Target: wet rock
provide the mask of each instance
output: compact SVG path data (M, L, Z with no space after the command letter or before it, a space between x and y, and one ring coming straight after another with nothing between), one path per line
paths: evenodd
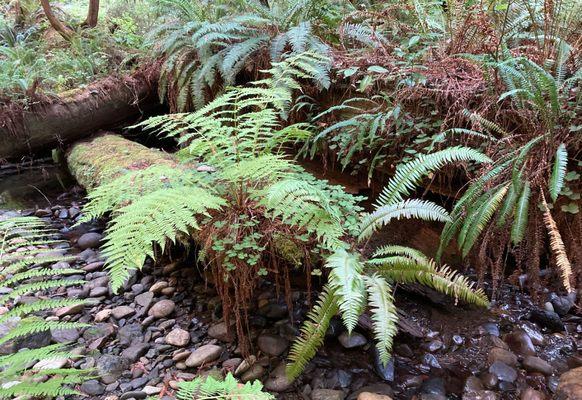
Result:
M255 363L255 364L251 366L251 368L241 375L240 380L244 383L251 381L253 381L261 378L265 372L265 368L259 364Z
M513 368L502 362L496 360L489 368L489 372L497 377L499 381L503 381L513 383L517 378L517 371Z
M62 330L56 329L58 330L51 330L51 340L56 343L62 343L73 342L79 339L80 335L78 329L72 329Z
M186 360L185 365L189 367L197 367L202 365L213 361L219 358L224 348L216 345L208 344L209 345L204 345L194 350Z
M153 293L160 293L161 291L169 286L169 283L166 281L159 281L155 283L150 287L149 291Z
M109 323L98 323L86 329L83 333L83 337L87 342L91 342L97 339L102 338L107 338L115 333L115 329L116 329L114 325Z
M529 372L537 372L541 373L545 375L552 375L554 369L551 364L544 360L538 357L534 356L526 356L523 361L522 364L525 370Z
M527 356L528 355L535 355L536 351L531 339L524 330L518 329L507 335L505 335L504 339L505 341L513 351L521 355Z
M99 247L100 243L102 239L102 235L98 233L94 232L90 232L84 234L80 236L77 242L77 247L83 250L86 249Z
M118 337L120 344L125 346L136 343L143 342L144 338L143 333L143 329L141 324L136 323L134 324L129 324L124 326L119 329L118 333Z
M175 307L175 303L170 300L160 300L153 305L147 314L155 318L162 318L166 317L170 315L174 312Z
M152 396L161 392L162 388L154 386L148 386L150 385L143 387L142 391L146 393L147 394L145 395Z
M342 391L338 390L326 389L316 389L312 391L311 395L311 399L314 400L343 400L345 396L345 395Z
M112 310L110 309L105 309L100 311L95 314L95 322L102 322L106 320L111 316Z
M560 316L565 316L570 310L574 306L574 301L568 296L559 296L554 293L550 294L550 301L552 305L555 312Z
M235 337L234 330L234 326L231 326L229 330L227 325L224 321L217 324L211 326L208 330L208 335L211 337L224 342L230 342L234 341Z
M260 350L266 354L273 356L278 356L285 352L289 344L288 340L282 337L274 335L268 334L260 335L257 341L257 344Z
M147 397L147 393L143 391L132 391L122 394L119 398L119 400L127 400L132 399L139 400L144 399Z
M282 362L272 371L269 377L264 384L265 389L269 391L276 392L283 392L287 390L292 386L292 382L287 378L286 371L286 366L284 362Z
M82 312L84 308L85 305L81 303L82 304L71 305L73 306L62 307L55 310L54 315L60 318L66 316L78 314Z
M115 382L120 378L123 372L128 366L126 360L119 356L111 355L102 355L97 362L97 368L100 376L103 383L108 384Z
M439 362L438 359L432 354L429 353L425 354L422 361L424 365L428 366L429 367L437 369L441 369L442 367Z
M147 352L150 347L150 345L146 343L139 343L130 346L122 351L121 356L133 363L135 362Z
M131 307L127 306L119 306L114 308L113 307L111 314L115 319L119 320L125 318L126 318L135 314L135 310Z
M96 380L92 379L94 380L89 380L84 382L80 387L80 390L84 393L91 396L97 396L102 395L105 391L105 386Z
M101 269L104 266L105 262L103 261L97 261L95 262L89 263L83 267L82 266L83 271L88 272L94 272Z
M521 392L520 396L520 400L545 400L546 396L542 393L530 387L527 388Z
M429 342L424 344L423 345L422 347L426 350L432 353L437 351L443 348L443 342L439 340L433 340Z
M360 347L366 345L367 341L366 337L354 331L351 335L344 331L339 335L338 340L344 348L348 349Z
M256 356L252 355L250 355L247 359L243 360L237 367L234 372L235 377L236 376L240 376L241 375L251 368L251 366L255 364L256 362Z
M558 386L556 390L556 399L561 400L578 400L582 399L582 366L571 370L561 375L560 377Z
M513 366L513 367L517 365L518 360L516 355L510 351L500 348L495 347L490 350L488 357L489 366L490 365L498 361L502 362L509 366Z
M91 297L102 297L108 295L109 291L109 289L105 287L97 287L92 289L91 288L89 295Z
M423 382L420 389L420 398L423 400L446 400L446 394L445 387L443 379L436 377L432 377Z
M174 328L165 338L166 343L175 346L180 347L184 347L189 343L190 339L190 335L188 331L178 328Z
M259 308L259 314L265 317L272 319L279 319L283 318L288 315L288 309L286 304L274 303L271 303Z
M367 385L362 387L348 397L348 400L354 400L358 399L361 394L365 393L372 394L378 396L384 396L388 398L392 398L394 394L392 388L388 384L382 383L376 383L378 384ZM377 400L388 400L384 398L377 398Z
M386 395L373 393L369 392L363 392L358 395L357 400L392 400L392 397Z
M537 309L531 311L528 319L531 321L536 323L542 327L547 329L551 332L561 332L565 330L565 326L557 313L545 310Z
M222 368L228 371L230 371L234 372L242 362L244 360L240 358L232 358L225 360L222 364Z
M413 358L414 357L414 353L410 347L406 344L400 344L396 346L395 350L397 354L403 357L409 358Z
M494 323L485 323L479 327L479 333L483 335L487 334L499 337L500 335L499 327Z
M136 304L147 309L150 307L153 301L154 297L154 293L150 292L145 292L136 296L135 299Z
M497 376L488 372L484 372L480 377L481 381L486 389L493 389L497 386L498 382L498 380Z
M473 391L467 392L463 394L462 400L496 400L499 398L497 394L495 392L486 390L480 390L476 391Z
M464 386L464 392L476 391L483 390L484 388L482 383L480 379L474 376L471 376L467 378L467 379Z
M377 374L385 381L390 382L394 381L395 372L394 359L392 356L390 359L385 365L380 359L378 351L374 347L374 369Z

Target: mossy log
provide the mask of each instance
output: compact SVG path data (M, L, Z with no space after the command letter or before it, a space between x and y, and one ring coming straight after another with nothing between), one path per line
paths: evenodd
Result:
M120 77L108 77L92 84L83 89L78 89L63 93L55 98L47 98L32 104L25 110L21 104L8 102L0 106L0 159L16 159L22 156L38 154L67 143L71 143L103 129L110 129L120 125L124 122L137 119L144 113L159 107L159 100L157 94L157 82L159 75L159 66L155 63L141 68L131 75Z

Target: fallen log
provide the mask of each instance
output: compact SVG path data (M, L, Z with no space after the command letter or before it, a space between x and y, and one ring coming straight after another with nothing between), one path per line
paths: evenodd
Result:
M115 127L126 121L136 118L158 106L157 85L159 74L159 63L153 63L139 69L129 76L115 77L111 76L94 83L83 89L76 89L53 98L48 98L33 104L26 110L22 105L12 102L7 102L0 106L0 159L15 159L25 155L40 153L80 139L101 130Z

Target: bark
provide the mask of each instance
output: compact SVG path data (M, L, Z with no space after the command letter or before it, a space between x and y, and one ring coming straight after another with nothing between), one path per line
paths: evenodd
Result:
M71 39L74 33L71 29L64 25L56 16L53 12L49 0L41 0L41 4L44 12L49 22L54 29L64 38L68 41Z
M99 7L99 0L89 0L89 5L87 17L84 23L84 26L91 28L95 27L96 26L98 21Z
M108 77L82 90L76 90L63 94L57 98L34 105L29 110L23 110L21 106L11 103L7 103L0 107L0 159L16 159L21 156L41 153L64 144L73 142L100 130L113 128L128 120L134 119L160 105L156 92L159 72L156 64L138 71L131 76L116 78Z

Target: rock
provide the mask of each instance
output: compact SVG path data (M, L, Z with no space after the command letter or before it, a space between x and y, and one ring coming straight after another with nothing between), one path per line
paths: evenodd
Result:
M477 391L470 391L463 394L462 400L497 400L498 398L497 394L495 392L486 390L479 390Z
M63 307L59 308L54 311L55 316L61 318L65 316L78 314L81 313L85 306L82 302L81 304L72 305L72 306Z
M53 342L58 343L62 343L73 342L79 339L80 335L78 329L70 329L64 330L59 329L55 330L51 330L51 338Z
M535 309L530 312L529 316L529 320L538 324L543 328L547 328L551 332L562 332L565 330L565 326L557 313L545 310Z
M105 388L103 384L102 384L96 380L90 380L83 382L80 387L80 390L84 393L90 396L97 396L101 395L105 392Z
M251 368L241 375L240 380L244 383L253 381L261 378L265 372L265 368L259 364L257 363L256 363L251 366Z
M104 266L105 262L103 261L97 261L95 262L89 263L83 267L82 266L83 271L88 272L94 272L101 269Z
M135 362L147 352L150 347L150 345L146 343L137 343L139 344L134 344L127 348L121 353L122 357L123 357L133 363Z
M234 330L234 326L231 326L229 330L225 321L216 324L211 326L208 330L208 335L211 337L224 342L230 342L234 341L235 337Z
M344 392L340 390L324 389L314 389L311 394L311 400L343 400L345 396Z
M546 396L542 393L533 389L533 388L529 387L527 388L521 392L520 396L520 400L545 400Z
M154 386L151 386L147 385L141 390L147 394L145 395L151 396L160 393L162 390L162 388Z
M77 241L77 247L83 250L86 249L99 247L100 243L102 239L102 235L98 233L94 232L90 232L82 235Z
M126 318L135 314L135 310L131 307L127 306L119 306L114 308L113 307L111 314L115 319L119 320L125 318Z
M59 369L64 368L67 364L69 359L65 358L54 358L52 359L45 359L37 362L33 367L33 369L40 370L46 370Z
M140 343L144 340L143 331L141 324L136 323L134 324L129 324L125 325L119 329L118 333L118 337L120 344L125 346L136 343Z
M442 369L442 367L437 359L433 354L427 353L423 356L423 361L422 359L423 364L432 368L438 369Z
M494 336L499 337L500 335L499 327L494 323L485 323L479 327L479 331L482 335L487 334Z
M107 296L109 293L109 289L106 287L97 287L92 289L91 288L89 295L91 297L100 297Z
M421 394L420 398L426 400L446 400L446 393L445 389L444 382L441 378L436 377L432 377L423 382L420 389Z
M499 380L498 380L497 376L488 372L482 373L480 378L483 385L486 389L492 389L496 388L497 385Z
M582 366L571 370L561 375L560 377L558 386L556 390L556 400L578 400L582 399Z
M392 400L392 397L385 395L372 393L370 392L363 392L358 395L357 400Z
M123 394L119 397L119 400L127 400L132 399L139 400L144 399L147 397L147 393L143 391L130 391Z
M170 332L166 335L165 339L166 343L175 346L179 347L183 347L187 345L190 341L190 335L188 331L179 328L175 328Z
M350 349L353 348L361 347L367 344L367 340L366 337L354 331L351 335L344 331L339 335L338 340L344 348Z
M150 292L145 292L140 294L135 297L135 302L140 306L146 308L144 309L149 309L153 301L154 297L154 293Z
M9 340L7 342L0 344L0 354L12 354L23 348L34 349L49 345L51 341L51 333L48 331L44 331L27 335L22 337ZM12 317L0 324L0 338L5 336L20 323L20 317Z
M160 293L161 291L169 286L169 283L165 281L159 281L155 283L150 287L149 291L153 293Z
M515 367L518 361L517 356L510 351L495 347L491 349L488 358L489 366L497 361L505 363L506 365Z
M379 354L376 348L374 348L374 369L377 374L385 381L390 382L394 381L395 372L394 359L392 356L386 364L382 363L380 359Z
M222 367L224 370L234 372L240 365L243 361L243 359L241 358L231 358L226 360L222 363Z
M469 376L466 381L464 387L464 392L479 391L484 389L483 385L480 379L474 376Z
M539 372L545 375L552 375L554 368L546 361L538 357L534 356L528 356L524 358L522 364L524 369L530 372Z
M268 379L265 381L264 386L266 390L276 392L283 392L287 390L292 386L292 382L287 378L286 371L286 366L284 362L282 362L272 371Z
M531 355L535 355L536 351L531 339L524 330L518 329L512 332L504 337L504 340L514 352L524 356Z
M429 342L424 344L423 345L422 347L429 352L433 353L441 349L444 345L442 341L438 340L433 340Z
M515 369L500 361L495 361L489 368L489 372L497 377L499 381L503 381L507 382L512 383L517 379L517 372Z
M102 383L109 384L115 382L120 378L123 372L128 366L126 360L119 356L111 355L102 355L97 362L97 369L100 375Z
M162 318L166 317L170 315L174 312L175 307L175 303L170 300L160 300L153 305L147 314L155 318Z
M109 323L98 323L94 325L87 328L83 333L83 337L87 342L91 342L97 339L102 338L106 338L114 334L116 329L114 325Z
M111 316L112 310L110 309L105 309L98 312L96 313L94 318L95 322L102 322L106 320Z
M219 358L224 348L216 345L208 344L200 347L193 351L190 355L185 362L186 366L191 367L197 367L202 365L213 361Z
M274 335L268 334L263 334L258 337L257 344L260 350L265 353L272 356L278 356L282 354L287 348L289 344L288 340L282 337Z
M248 358L243 360L237 367L234 372L234 376L239 376L241 375L251 368L256 362L256 356L252 355L251 354Z
M259 314L263 316L268 318L277 320L283 318L288 315L288 309L286 304L282 303L270 303L263 306L259 308Z
M574 306L574 301L568 296L558 296L553 292L550 296L550 301L552 305L554 310L559 316L565 316L570 310Z

